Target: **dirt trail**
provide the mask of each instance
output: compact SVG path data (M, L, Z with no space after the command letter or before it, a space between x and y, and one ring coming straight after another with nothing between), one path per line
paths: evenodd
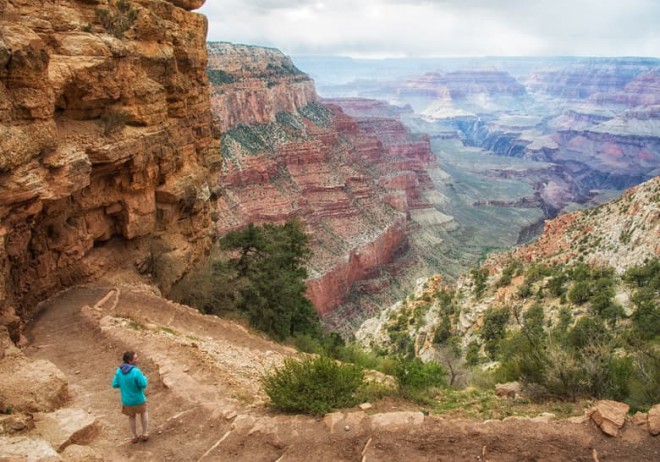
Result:
M200 314L189 308L174 304L146 292L122 288L89 286L69 290L44 303L40 314L28 331L30 345L25 352L34 359L48 359L60 368L68 378L71 398L68 406L86 410L96 416L103 429L90 445L109 461L316 461L321 462L352 461L533 461L647 461L660 460L660 438L651 438L647 431L628 425L622 437L608 438L590 424L538 423L529 421L483 422L426 417L421 425L375 427L369 416L355 409L347 410L349 418L332 427L322 420L307 417L276 415L268 412L258 385L259 374L293 352L251 333L234 323ZM118 391L111 389L110 382L124 350L139 350L142 359L140 366L150 380L148 395L152 438L146 443L130 444L126 419L120 412ZM376 403L377 412L397 411L383 406Z

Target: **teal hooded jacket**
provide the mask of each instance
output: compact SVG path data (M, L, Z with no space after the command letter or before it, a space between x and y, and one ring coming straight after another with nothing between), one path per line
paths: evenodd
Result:
M124 363L117 370L112 383L112 388L120 388L122 405L127 406L136 406L146 402L146 398L144 391L148 383L147 379L139 369L133 365Z

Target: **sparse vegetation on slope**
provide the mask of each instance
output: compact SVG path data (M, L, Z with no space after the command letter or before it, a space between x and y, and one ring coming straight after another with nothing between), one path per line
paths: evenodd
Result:
M426 361L437 360L449 371L450 383L454 386L502 383L512 381L521 381L529 399L537 401L552 399L574 401L584 398L607 398L627 402L634 409L647 409L660 401L660 266L660 259L654 254L658 227L655 196L658 182L654 180L626 194L619 200L588 212L560 218L550 224L551 230L564 229L564 234L544 237L546 244L534 243L505 254L492 256L479 268L475 268L452 289L443 286L434 278L418 289L417 295L384 312L379 321L366 324L358 335L362 343L378 351L411 351ZM633 229L627 253L615 268L609 264L613 259L610 253L624 255L615 216L620 213L626 229Z

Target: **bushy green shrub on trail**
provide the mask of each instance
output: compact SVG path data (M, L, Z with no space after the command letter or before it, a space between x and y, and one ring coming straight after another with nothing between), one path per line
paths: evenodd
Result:
M358 390L365 385L363 368L352 364L341 364L332 359L325 356L320 356L316 358L308 357L301 360L290 358L285 359L283 366L275 369L271 374L262 377L262 385L274 408L285 412L289 412L322 415L334 409L353 406L359 402Z
M396 364L394 373L400 389L406 389L421 390L436 387L441 387L446 386L446 372L442 366L434 361L424 363L420 358L409 359L405 358L400 358Z

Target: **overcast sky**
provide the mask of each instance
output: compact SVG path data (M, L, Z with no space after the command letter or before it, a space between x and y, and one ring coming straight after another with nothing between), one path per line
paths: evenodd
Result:
M383 57L477 56L492 55L503 56L556 55L599 56L660 56L660 0L206 0L205 6L200 9L209 18L209 40L277 47L289 55L335 55L376 58Z

